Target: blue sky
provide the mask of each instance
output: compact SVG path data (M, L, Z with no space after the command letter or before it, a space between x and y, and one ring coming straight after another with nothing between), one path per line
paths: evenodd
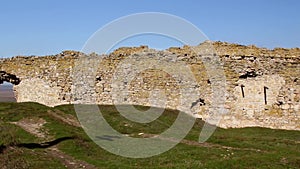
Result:
M263 47L273 48L278 46L290 48L293 47L300 47L300 1L296 0L226 0L211 0L207 1L193 0L125 0L111 0L109 1L83 0L7 0L2 0L0 3L0 57L9 57L17 55L38 55L57 54L64 50L80 50L91 35L106 24L120 17L135 13L146 12L160 12L167 13L181 17L196 25L200 29L212 40L217 40L243 44L245 45L252 44ZM178 42L168 39L160 39L157 37L148 36L132 38L119 45L139 45L145 44L155 48L166 48L170 46L178 45ZM159 45L159 41L164 42Z

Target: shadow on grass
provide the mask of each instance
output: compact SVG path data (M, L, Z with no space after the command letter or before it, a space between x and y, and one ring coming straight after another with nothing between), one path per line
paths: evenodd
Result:
M114 141L114 139L119 139L122 137L116 136L105 135L101 136L96 136L97 140L98 139L109 141Z
M63 138L59 138L52 141L41 143L21 143L14 145L6 146L4 145L0 145L0 154L1 154L9 147L13 147L26 148L30 149L43 148L48 148L56 145L62 142L68 140L72 140L76 138L74 137L61 137Z
M0 145L0 154L3 153L3 152L7 147L3 145Z
M59 138L49 142L39 143L21 143L16 145L17 147L21 147L30 149L41 148L48 148L58 144L63 141L75 139L75 137L61 137L63 138Z

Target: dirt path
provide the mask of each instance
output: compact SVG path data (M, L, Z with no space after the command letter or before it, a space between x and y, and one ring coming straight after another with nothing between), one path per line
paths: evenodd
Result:
M180 141L180 143L188 145L195 146L211 148L217 148L229 150L238 150L249 151L262 152L266 152L264 151L259 149L249 148L242 148L226 146L218 144L210 143L206 142L202 143L195 141L183 139L183 140ZM178 142L178 140L171 138L173 139L167 138L163 138L158 135L154 134L143 134L142 136L146 138L149 137L158 137L163 140L171 141L174 142Z
M22 119L17 122L11 122L9 123L14 124L20 127L31 134L34 135L39 138L45 139L48 134L48 132L47 131L43 129L43 125L47 123L46 122L44 119L40 118L26 118Z
M49 135L47 131L43 126L43 125L47 123L44 119L40 118L26 118L16 122L10 122L22 128L26 131L37 137L42 139L43 140L49 140L54 138L53 136ZM46 150L48 155L59 160L66 168L73 169L83 169L81 168L90 169L96 169L98 168L84 161L76 159L71 156L66 154L60 150L58 148L56 145L46 148ZM68 118L65 122L69 124L74 126L78 125L75 121L69 120L72 118ZM63 117L59 115L54 115L56 118L63 119Z
M76 127L81 127L80 123L79 122L76 117L73 116L69 114L67 114L59 110L48 110L47 113L56 119L63 122Z
M52 147L47 149L48 154L57 159L67 168L72 169L96 169L98 168L84 161L75 159L71 156L68 155L61 151L55 146Z

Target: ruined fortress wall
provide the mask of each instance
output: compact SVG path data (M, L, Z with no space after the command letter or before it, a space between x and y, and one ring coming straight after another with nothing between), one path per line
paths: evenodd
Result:
M18 102L31 101L38 102L46 105L53 106L61 104L78 103L121 104L131 104L164 107L186 111L186 107L190 108L190 113L205 120L209 118L215 110L212 82L203 59L208 59L205 53L199 54L187 46L180 48L171 48L165 51L157 51L149 49L145 46L131 48L121 48L106 56L93 55L88 57L81 53L72 51L65 51L54 56L38 57L17 57L0 60L0 66L1 70L17 76L21 80L20 84L14 86ZM219 57L226 78L225 105L227 113L222 116L222 120L218 125L225 128L232 127L240 127L257 126L284 129L300 130L300 48L288 49L278 48L270 50L253 46L245 46L220 42L213 42L214 51ZM182 63L188 65L196 80L196 84L187 82L187 78L179 76L186 73L185 69L181 67ZM198 94L197 100L186 96ZM126 91L125 95L116 90ZM182 88L185 89L184 98ZM204 43L201 48L206 48ZM218 57L213 55L209 57Z

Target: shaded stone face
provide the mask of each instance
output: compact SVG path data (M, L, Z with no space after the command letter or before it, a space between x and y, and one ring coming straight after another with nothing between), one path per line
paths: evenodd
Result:
M65 51L57 55L40 57L17 57L0 60L0 83L7 81L15 85L17 102L30 101L38 102L50 106L73 103L81 103L84 98L92 98L86 103L109 104L131 104L163 107L180 110L181 97L180 90L186 83L155 65L155 63L162 63L161 59L154 60L155 56L161 56L170 63L183 62L187 64L195 77L197 84L190 86L190 93L199 92L199 97L194 100L185 99L181 102L191 109L195 116L200 117L205 120L209 118L213 100L212 83L204 63L205 55L196 55L190 46L184 46L180 48L173 48L163 51L155 51L145 46L129 48L120 48L108 55L101 55L93 54L89 56L79 52L71 51ZM277 48L273 50L222 42L214 42L215 53L214 57L219 56L226 79L226 89L225 94L226 100L225 107L229 113L225 115L219 125L224 128L254 126L300 130L300 114L299 110L300 100L300 48L289 49ZM122 87L128 91L127 96L115 102L113 98L113 89ZM144 70L138 73L129 80L121 77L129 77L130 73L134 72L136 66L149 66L154 68ZM87 63L83 64L78 63L79 57L89 57ZM93 73L74 75L75 69ZM75 85L86 86L87 88L78 89L74 95ZM140 63L142 57L150 58L152 61ZM172 71L181 73L179 67L173 66ZM131 59L131 63L124 63L124 59ZM76 75L76 84L73 82ZM119 95L115 93L115 96L120 97Z
M18 85L20 82L20 80L16 75L8 73L4 71L0 71L0 83L1 85L4 81L9 82L15 85Z

